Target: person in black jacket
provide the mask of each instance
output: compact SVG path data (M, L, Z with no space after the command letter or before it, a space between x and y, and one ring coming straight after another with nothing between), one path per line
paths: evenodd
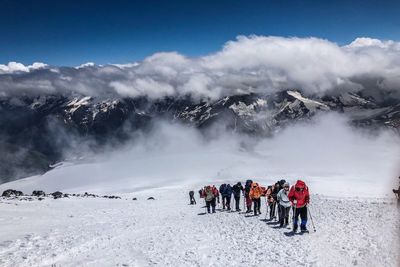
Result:
M231 202L232 188L230 184L222 184L220 188L220 193L222 197L223 207L223 209L227 208L228 211L232 210L231 209L230 204Z
M196 201L194 197L194 191L190 191L189 193L190 201L190 205L195 205L196 203Z
M249 195L251 188L251 186L253 182L252 180L247 180L245 186L244 190L245 196L246 206L247 208L246 213L248 213L252 212L251 207L252 209L252 201Z
M279 204L278 202L277 195L281 188L280 185L279 181L272 186L272 190L271 195L272 201L270 205L270 219L274 219L276 218L275 211L277 208ZM278 219L279 221L279 218Z
M235 207L236 211L240 211L240 197L241 193L245 190L244 189L241 183L241 182L239 182L233 186L232 189L235 201Z

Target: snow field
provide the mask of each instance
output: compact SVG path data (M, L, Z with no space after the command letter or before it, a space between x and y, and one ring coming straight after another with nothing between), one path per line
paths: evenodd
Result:
M219 211L215 214L204 214L203 202L196 195L197 205L189 205L188 191L193 188L181 187L171 187L145 190L132 194L123 195L122 199L82 198L49 199L31 202L1 199L0 204L2 215L0 221L0 266L173 266L258 266L262 265L279 266L398 266L399 255L399 214L395 204L392 200L373 198L365 199L335 198L312 194L311 211L318 232L313 233L310 221L308 226L310 234L286 236L290 229L276 229L274 222L265 221L265 202L262 201L262 215L256 217L236 212ZM154 196L156 200L145 200L150 196ZM138 201L133 201L131 197L137 197Z

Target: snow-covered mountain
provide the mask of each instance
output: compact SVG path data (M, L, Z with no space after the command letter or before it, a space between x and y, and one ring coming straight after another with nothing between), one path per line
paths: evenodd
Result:
M0 123L1 149L6 158L0 165L0 174L3 179L12 179L30 174L43 172L49 169L51 164L64 159L63 150L79 145L78 140L90 139L92 148L98 148L107 143L120 143L130 139L137 130L145 131L151 128L154 122L160 119L182 123L205 131L214 125L223 125L225 130L260 136L271 136L290 123L309 119L315 115L330 111L346 114L356 126L374 128L387 127L395 129L400 128L400 104L393 100L384 100L368 96L363 92L353 93L345 92L340 94L320 96L307 96L298 90L283 90L270 95L250 94L228 96L212 101L195 101L190 98L167 98L156 100L144 98L97 97L78 95L53 95L0 97Z

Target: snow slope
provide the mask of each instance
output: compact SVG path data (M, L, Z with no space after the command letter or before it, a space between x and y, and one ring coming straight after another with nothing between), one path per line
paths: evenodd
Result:
M296 266L399 266L399 212L390 191L398 171L399 139L385 134L374 138L357 134L331 119L318 127L303 125L296 126L296 131L284 131L274 138L252 142L246 139L237 139L225 134L221 139L205 141L189 129L165 127L124 150L111 152L87 162L60 164L53 170L41 176L35 176L0 185L0 192L10 188L29 194L34 190L43 190L48 193L59 190L65 193L88 193L103 194L110 193L120 195L123 199L79 198L50 199L29 201L0 198L0 266L250 266ZM197 190L207 183L235 182L249 177L265 186L283 177L292 184L300 177L310 186L312 196L310 209L318 232L307 235L285 236L289 229L275 229L275 223L263 221L265 212L264 202L262 209L264 214L258 217L248 217L244 214L221 212L211 215L205 214L201 203L195 206L188 205L188 190ZM145 200L150 196L156 197L155 201Z
M235 212L218 211L214 214L204 214L203 203L196 197L199 205L189 206L187 192L191 188L184 186L142 190L132 194L125 194L122 199L81 198L49 199L28 202L24 201L1 199L0 204L2 215L0 221L0 266L210 266L258 266L262 265L275 266L397 266L399 258L399 214L393 201L384 199L368 199L330 198L313 194L311 208L317 232L303 235L285 236L289 229L276 229L274 221L264 221L265 207L263 203L261 216L255 217ZM154 196L156 200L145 200L150 196ZM130 199L137 196L136 202ZM192 189L199 188L195 184Z

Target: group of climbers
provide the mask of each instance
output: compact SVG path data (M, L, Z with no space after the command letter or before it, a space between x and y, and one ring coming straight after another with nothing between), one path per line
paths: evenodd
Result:
M254 216L261 215L261 198L265 197L269 210L269 216L270 220L276 219L276 210L278 215L278 220L280 227L287 227L289 223L290 210L293 209L293 231L297 232L299 221L301 232L307 231L307 225L308 213L307 206L310 201L310 196L308 187L302 180L298 180L294 186L290 187L289 183L284 180L280 180L266 188L251 180L247 180L244 187L242 185L240 181L233 186L229 184L222 184L218 189L214 186L206 186L199 191L200 198L205 198L207 213L215 213L216 203L220 204L220 195L222 198L222 209L231 211L231 201L232 193L234 198L236 211L241 211L240 206L240 199L242 194L244 197L244 204L246 207L246 213L254 212ZM193 191L190 196L192 205L194 198L192 200Z

